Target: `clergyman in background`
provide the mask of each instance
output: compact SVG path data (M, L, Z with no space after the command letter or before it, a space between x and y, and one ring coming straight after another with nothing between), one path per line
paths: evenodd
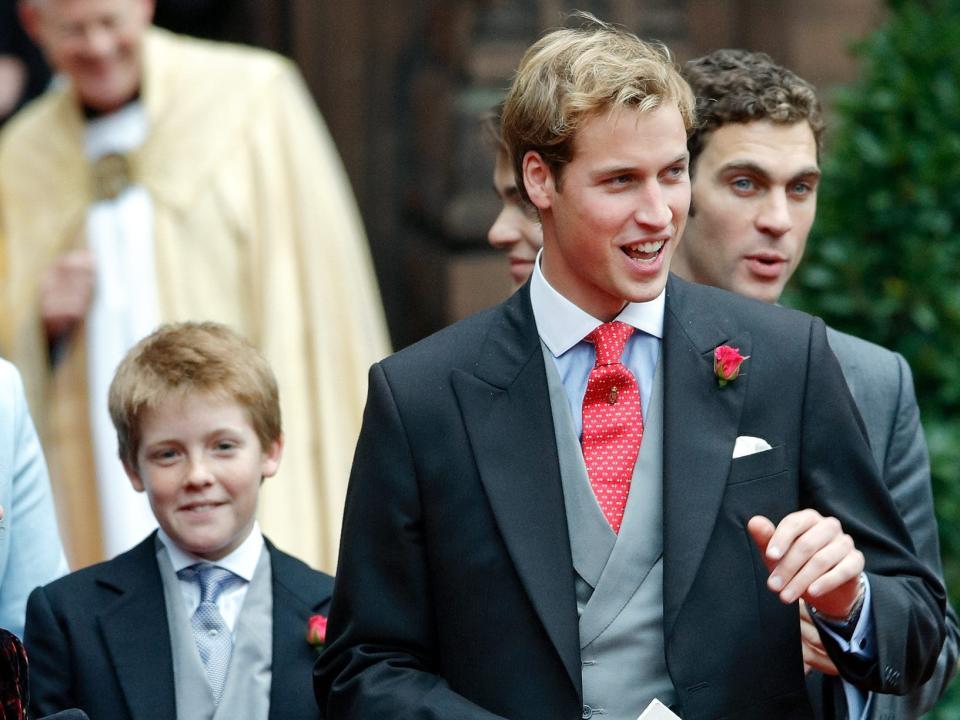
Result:
M0 229L6 260L0 328L1 348L21 369L47 454L69 557L76 568L131 547L155 522L146 503L125 480L105 402L111 376L126 351L161 322L210 319L228 324L255 343L273 364L285 403L286 444L283 491L265 488L260 519L279 545L317 567L333 570L348 471L361 421L367 367L388 352L386 328L360 217L338 154L297 70L288 60L262 50L178 36L151 26L154 0L20 0L22 22L63 80L15 116L0 136Z

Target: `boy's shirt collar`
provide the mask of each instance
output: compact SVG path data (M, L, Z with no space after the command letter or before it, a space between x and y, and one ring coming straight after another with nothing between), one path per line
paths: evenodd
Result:
M533 311L540 338L555 357L559 357L585 338L590 332L603 323L570 301L550 285L541 270L542 248L535 261L530 291ZM665 303L665 288L655 299L641 303L628 303L615 319L662 340Z
M209 561L184 551L166 534L162 528L158 528L158 537L166 549L175 572L198 563L209 563L227 569L248 582L252 580L257 565L264 546L264 539L258 524L255 520L252 530L244 541L231 553L215 562Z

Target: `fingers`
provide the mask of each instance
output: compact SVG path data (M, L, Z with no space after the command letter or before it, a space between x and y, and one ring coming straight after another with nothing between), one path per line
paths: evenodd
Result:
M751 518L747 524L747 530L753 540L766 564L768 569L772 569L775 563L771 563L767 561L766 555L769 543L774 534L776 528L770 520L763 516L758 515Z
M69 329L85 317L92 301L95 278L95 263L93 255L88 248L68 252L60 256L47 270L42 278L40 292L41 316L49 336L53 337Z
M804 602L800 601L800 625L804 666L807 673L815 669L830 675L839 675L838 670L824 648L818 629L814 625Z
M835 617L843 617L855 602L858 588L856 579L864 566L864 556L856 549L852 538L844 533L838 520L832 517L824 517L814 510L809 509L792 513L784 518L771 533L772 522L758 515L748 522L747 529L759 549L770 572L767 583L768 589L777 593L783 603L791 603L804 596L818 610Z
M793 545L797 539L824 519L816 510L808 509L789 514L779 523L767 547L766 556L769 560L779 561ZM834 520L838 529L839 522Z
M773 592L778 592L784 603L793 602L806 593L815 596L821 594L824 586L829 584L827 579L835 577L829 574L844 562L849 554L855 550L852 539L844 533L835 519L827 518L809 528L806 532L796 538L783 557L773 569L768 580L768 586ZM837 585L830 585L827 589L834 589Z

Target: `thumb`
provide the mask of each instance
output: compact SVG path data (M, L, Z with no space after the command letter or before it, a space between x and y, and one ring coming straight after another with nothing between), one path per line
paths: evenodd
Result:
M762 558L768 569L772 569L776 563L768 560L766 556L766 549L775 532L775 526L769 519L760 515L751 518L747 524L747 530L758 549Z

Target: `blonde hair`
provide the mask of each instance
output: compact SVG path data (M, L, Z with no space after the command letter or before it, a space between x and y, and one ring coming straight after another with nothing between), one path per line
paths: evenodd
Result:
M668 49L663 44L646 42L623 29L601 21L587 13L576 13L587 22L582 27L554 30L540 39L525 52L504 104L501 127L503 142L513 162L518 186L524 198L528 199L522 178L523 158L528 151L536 151L549 166L559 187L564 166L571 160L576 133L588 119L614 108L632 108L644 112L672 103L676 105L688 130L695 126L695 97L676 66Z
M135 467L141 436L140 422L144 412L157 407L165 401L202 393L236 402L247 409L253 427L264 449L280 438L282 433L278 391L275 378L266 360L250 343L225 325L212 322L185 322L162 326L134 346L120 363L109 389L109 412L117 434L120 459L130 467Z

